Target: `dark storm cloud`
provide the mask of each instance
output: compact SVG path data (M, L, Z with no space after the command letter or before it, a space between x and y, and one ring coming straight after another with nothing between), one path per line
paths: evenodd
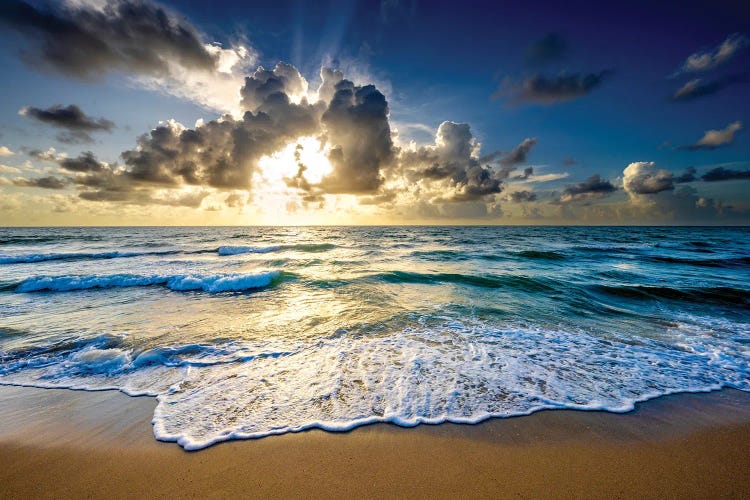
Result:
M549 33L529 46L526 52L525 59L527 65L539 65L558 61L564 58L568 50L568 46L566 41L561 35L554 33Z
M4 0L0 4L0 22L26 36L31 46L23 52L24 59L31 64L39 65L76 78L90 79L102 76L114 70L156 75L168 74L171 62L183 67L209 70L216 68L217 58L206 49L197 30L184 20L150 2L139 0L114 0L99 8L84 4L73 7L60 3L40 8L27 2L16 0Z
M327 193L374 193L382 183L381 168L391 162L394 154L388 117L389 111L385 96L372 85L358 86L347 80L342 80L336 84L334 94L327 109L322 116L322 122L326 129L327 139L332 148L328 156L334 171L321 181L321 186Z
M607 70L596 73L582 74L577 73L552 77L547 77L539 74L529 77L518 85L506 79L499 90L495 93L493 97L507 97L511 102L521 104L553 104L573 100L589 94L612 75L612 71Z
M716 167L705 174L700 178L704 181L711 182L733 180L745 180L750 179L750 170L734 170L721 167Z
M748 78L746 74L735 74L725 76L709 82L703 83L701 79L695 79L689 81L674 93L672 100L679 102L685 102L712 95L717 93L727 87L735 84L748 83Z
M53 176L46 176L48 177L34 178L17 178L12 181L15 186L22 187L29 187L56 190L63 189L69 185L69 182L65 179L58 178Z
M500 165L507 167L525 163L529 154L534 146L538 143L537 137L525 139L506 155L499 160Z
M564 203L576 201L584 201L596 198L602 198L618 190L609 180L602 179L597 173L583 182L576 184L566 186L560 199L560 201Z
M110 132L115 125L112 121L102 118L95 118L87 116L77 105L71 105L64 107L60 105L55 105L49 108L44 109L28 106L21 109L18 114L52 126L67 130L57 135L59 141L72 144L86 142L94 142L90 133L100 131Z

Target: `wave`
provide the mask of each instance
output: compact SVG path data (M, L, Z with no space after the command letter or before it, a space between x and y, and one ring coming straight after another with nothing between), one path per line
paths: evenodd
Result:
M294 245L278 245L262 247L242 246L221 246L215 249L181 250L183 249L148 251L120 251L98 252L70 252L9 255L0 255L0 265L19 264L25 264L52 261L98 260L103 259L129 258L145 256L160 256L185 254L190 255L210 253L217 253L221 256L228 256L252 253L269 253L284 250L292 250L310 253L323 252L335 248L334 244L296 244Z
M21 293L40 292L44 291L55 292L64 292L100 288L104 289L109 288L152 286L164 286L175 291L203 291L211 293L230 292L236 292L266 287L278 281L282 274L278 271L270 271L254 274L182 275L145 275L123 274L79 276L44 276L28 278L15 287L16 292Z
M280 246L257 247L241 246L222 246L217 249L217 253L222 256L226 256L243 254L252 253L267 253L276 251L280 249Z
M686 302L740 305L750 305L750 290L727 287L677 288L662 286L632 285L593 285L589 288L596 292L604 293L608 295L630 299L663 299Z
M631 410L637 402L672 393L706 391L729 387L750 391L748 359L734 349L736 344L709 336L684 338L682 349L645 338L602 338L582 332L477 322L447 317L442 324L427 327L414 324L389 335L337 335L313 339L285 339L169 345L142 349L130 343L126 337L107 336L58 342L43 349L0 353L0 383L93 390L118 389L128 394L158 396L153 420L156 439L177 442L186 449L197 450L230 439L256 438L317 427L332 431L344 431L372 422L389 422L404 426L441 422L474 423L490 418L524 415L544 409L604 410L619 413Z
M648 256L647 260L660 263L670 263L688 265L699 267L723 268L744 267L750 266L750 256L727 258L716 258L702 259L688 258L669 256Z
M91 260L104 259L127 258L152 255L156 256L165 255L174 255L184 252L180 250L165 250L163 251L137 252L138 251L130 252L115 251L107 252L87 252L53 253L27 254L11 256L7 255L0 255L0 264L16 264L31 263L60 260Z
M553 251L527 250L522 251L514 252L516 256L528 259L541 260L547 260L554 261L565 260L565 256L559 252Z
M487 288L512 288L529 292L550 291L555 288L549 284L548 280L518 275L501 275L497 276L487 275L477 275L454 273L423 273L404 271L391 271L367 276L367 279L391 283L401 283L430 284L449 283Z
M244 246L222 246L217 249L218 255L227 256L254 253L269 253L284 250L291 250L311 253L327 251L336 248L336 245L330 244L295 244L293 245L278 245L262 247Z

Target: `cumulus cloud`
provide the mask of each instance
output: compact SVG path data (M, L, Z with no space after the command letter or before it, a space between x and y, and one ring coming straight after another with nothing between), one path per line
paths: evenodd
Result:
M314 183L306 178L306 166L299 162L297 175L284 179L287 186L300 191L304 202L322 202L324 194L373 195L375 200L384 193L379 191L384 181L383 171L393 163L396 153L391 136L388 105L384 95L372 85L356 86L332 70L322 70L322 83L317 95L331 98L310 103L307 98L307 82L293 66L279 62L271 71L260 68L247 78L240 92L244 113L240 119L228 114L207 122L200 121L192 129L174 121L163 122L138 138L136 147L122 152L120 164L102 162L90 151L69 159L53 151L29 151L33 157L53 162L70 175L70 182L78 187L80 197L87 200L133 203L194 204L199 190L231 191L226 198L226 205L237 206L243 204L237 191L249 192L253 187L253 179L260 173L258 161L281 150L300 137L318 137L332 169ZM465 195L484 182L480 173L467 169L464 175ZM166 198L153 193L179 193L187 190L193 198Z
M237 106L236 90L241 79L238 74L255 62L255 54L241 43L227 49L205 41L205 36L186 20L148 0L115 0L99 5L88 2L59 2L41 8L21 0L6 0L0 4L0 22L24 35L29 45L21 55L30 65L57 72L72 78L87 80L98 79L112 72L126 73L143 85L198 102L203 105L224 111L234 111Z
M528 65L540 65L558 61L564 58L568 50L568 45L565 39L560 35L556 33L549 33L529 46L526 51L525 60Z
M347 80L342 80L336 84L334 94L327 109L322 116L322 122L325 127L327 139L331 146L328 156L334 171L321 181L321 186L327 193L371 193L376 191L382 183L381 168L390 163L393 158L393 145L388 117L389 109L385 96L372 85L358 86Z
M112 121L102 118L94 118L87 115L76 105L69 105L65 107L61 105L55 105L49 108L44 109L28 106L21 109L18 114L55 127L67 129L57 136L61 142L69 143L94 142L90 133L101 131L111 132L115 125Z
M565 203L583 201L588 201L599 198L603 198L616 191L617 189L610 181L603 179L597 173L583 182L566 186L560 198L560 202Z
M680 102L690 101L715 94L719 92L723 89L734 84L747 83L748 81L747 75L743 74L735 74L733 75L728 75L712 81L704 83L702 79L698 78L688 81L673 94L672 100Z
M742 34L736 33L729 35L721 44L713 49L697 51L689 56L676 74L687 73L704 72L715 68L725 63L731 59L741 50L750 44L750 40Z
M659 169L654 162L633 162L626 167L623 172L623 187L628 194L632 196L655 194L664 191L669 191L675 189L675 184L691 182L696 180L694 167L688 169L682 174L676 177L673 173L663 169Z
M548 77L538 74L525 79L519 83L515 83L506 78L499 89L493 96L507 98L510 102L520 104L537 104L548 105L573 100L589 94L601 85L605 80L611 76L612 71L606 70L596 73L582 74L578 73L570 74L563 74L556 77Z
M445 203L475 201L502 191L502 174L486 165L481 165L479 154L480 147L471 132L469 124L444 121L438 128L434 145L421 147L413 151L402 151L400 157L401 166L405 169L407 178L413 182L423 183L428 185L437 184L439 192L431 201L438 203Z
M742 129L742 124L739 120L731 123L721 130L709 130L705 132L703 137L695 143L691 145L683 147L682 149L693 150L698 150L705 149L712 150L733 143L737 132Z
M0 146L0 157L5 157L14 155L14 152L11 150L6 146Z
M750 179L750 170L739 170L727 169L723 167L716 167L705 174L700 178L704 181L709 182L732 180L745 180Z

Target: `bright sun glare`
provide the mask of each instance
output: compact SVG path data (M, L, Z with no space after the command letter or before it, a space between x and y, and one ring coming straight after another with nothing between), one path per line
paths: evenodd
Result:
M304 177L312 184L318 183L333 170L327 157L327 153L318 139L312 136L299 138L273 154L262 157L258 163L262 177L267 183L283 188L287 187L283 179L296 177L302 164L306 167L303 173Z

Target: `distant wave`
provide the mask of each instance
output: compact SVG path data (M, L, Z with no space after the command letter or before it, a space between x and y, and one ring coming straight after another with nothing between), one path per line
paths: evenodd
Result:
M655 262L681 264L701 267L722 268L726 268L750 266L750 256L729 258L712 258L704 259L688 258L668 256L650 256L646 259Z
M278 246L258 247L240 246L222 246L217 249L217 254L224 256L252 253L267 253L276 251L281 248Z
M437 250L418 250L411 253L410 256L433 261L460 261L472 259L477 259L495 261L500 261L515 257L519 257L523 259L552 261L565 260L566 256L559 252L553 251L529 250L517 251L513 251L505 253L480 253L478 254L470 253L464 250L439 249Z
M454 273L423 273L403 271L392 271L383 273L378 273L366 278L390 283L419 283L426 284L451 283L488 288L501 288L505 287L528 291L548 291L554 289L546 280L518 275L477 275Z
M515 255L526 259L545 260L555 261L556 260L565 260L565 256L561 253L553 251L527 250L515 252Z
M176 291L202 291L213 293L236 291L242 291L266 287L278 280L282 274L278 271L269 271L255 274L184 275L145 275L125 274L78 276L40 276L26 279L15 287L15 291L21 293L48 291L61 292L101 288L135 287L142 286L163 286Z
M65 260L65 261L128 258L144 256L161 256L168 255L217 253L221 256L228 256L252 253L269 253L284 250L291 250L310 253L323 252L335 248L334 244L298 244L294 245L276 245L263 247L243 246L221 246L215 249L185 250L137 251L84 252L67 252L12 255L0 255L0 265L33 263L50 261Z
M217 253L223 256L227 256L252 253L268 253L283 250L291 250L310 253L327 251L336 247L336 245L330 244L297 244L293 245L280 245L260 247L246 246L222 246L217 249Z
M163 250L165 251L129 252L116 251L106 252L82 252L60 253L50 253L13 255L0 255L0 264L15 264L32 263L59 260L90 260L105 259L126 258L152 255L156 256L165 255L172 255L179 254L184 252L180 250ZM189 253L198 253L196 252L186 252Z
M635 299L664 299L687 302L743 305L750 304L750 290L727 287L678 288L663 286L631 285L594 285L590 287L593 291L624 298Z

